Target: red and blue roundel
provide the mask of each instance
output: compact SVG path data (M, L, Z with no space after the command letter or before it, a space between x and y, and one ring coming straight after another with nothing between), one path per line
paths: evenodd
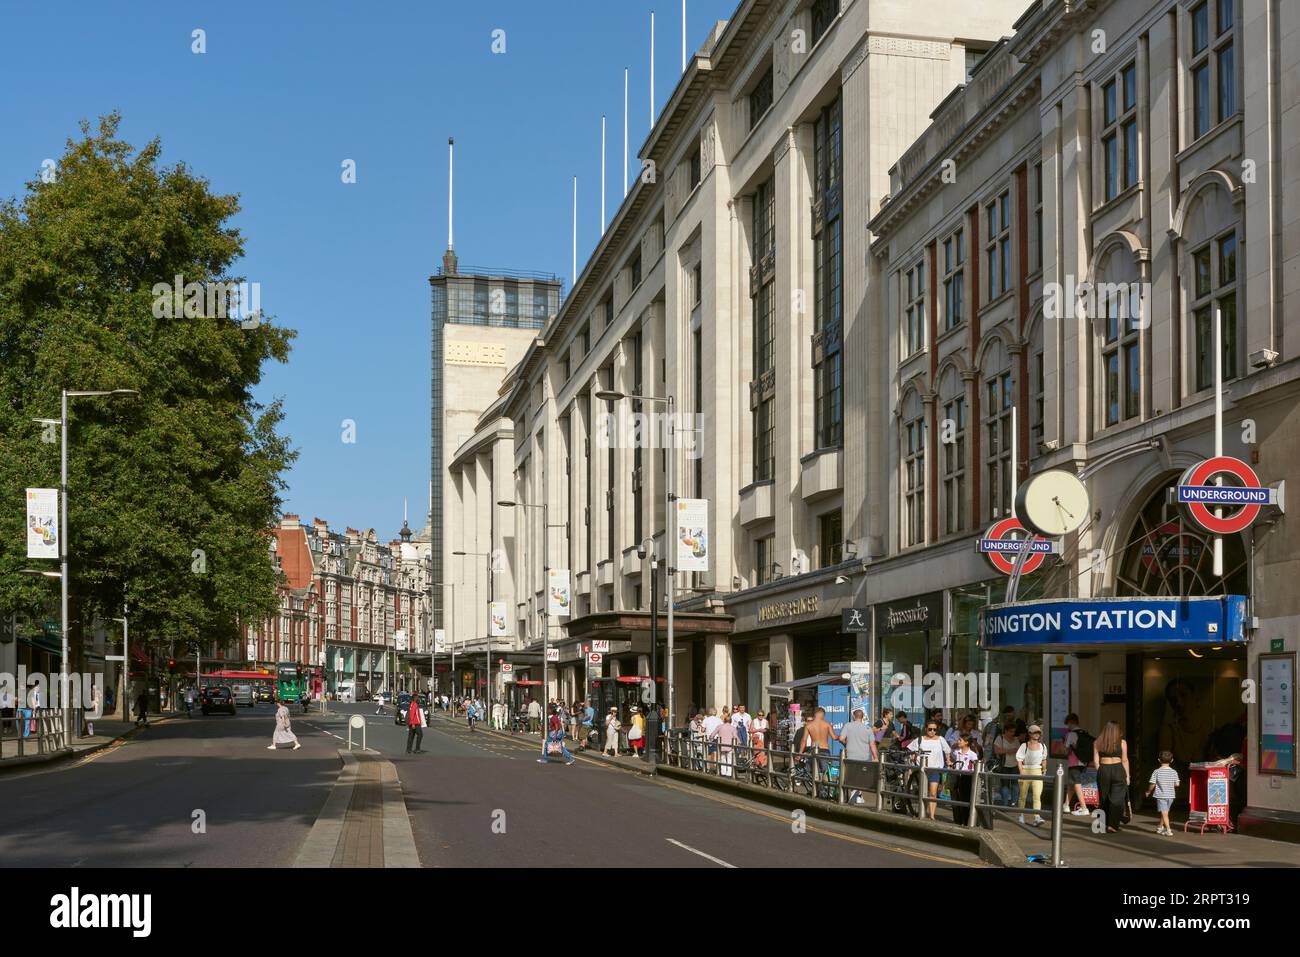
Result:
M1016 517L1008 517L994 524L979 541L978 549L987 556L994 568L1004 574L1010 575L1013 571L1017 555L1026 548L1029 532ZM1047 555L1055 550L1055 545L1051 540L1037 539L1029 546L1031 553L1024 561L1021 573L1029 573L1040 567Z
M1235 534L1247 528L1258 516L1261 506L1276 503L1275 490L1262 486L1258 476L1246 462L1228 456L1217 456L1189 468L1183 475L1176 488L1177 502L1186 506L1191 520L1207 532L1217 535ZM1220 476L1227 476L1234 484L1218 485L1213 481ZM1221 517L1215 514L1216 509L1224 513Z

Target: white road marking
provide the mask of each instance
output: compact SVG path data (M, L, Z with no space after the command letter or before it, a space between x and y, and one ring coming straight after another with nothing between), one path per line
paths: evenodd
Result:
M725 868L732 869L736 869L736 866L721 859L711 855L671 838L666 838L668 842L687 851L709 860Z

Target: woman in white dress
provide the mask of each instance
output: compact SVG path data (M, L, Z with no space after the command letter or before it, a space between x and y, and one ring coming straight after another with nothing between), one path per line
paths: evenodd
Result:
M291 729L291 725L289 711L282 699L279 703L275 714L276 724L272 744L267 748L273 750L282 745L291 743L294 750L300 749L301 745Z

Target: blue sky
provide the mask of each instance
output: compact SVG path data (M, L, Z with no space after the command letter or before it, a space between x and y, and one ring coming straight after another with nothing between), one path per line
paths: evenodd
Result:
M608 115L607 215L611 218L622 196L623 67L630 67L629 164L649 130L649 14L656 9L655 101L661 109L681 74L680 0L495 0L474 3L244 2L201 3L152 0L39 4L0 0L0 195L18 195L46 158L57 158L80 120L120 109L123 137L137 145L161 136L166 164L183 160L221 192L240 193L247 255L237 271L261 286L261 308L299 333L289 365L270 365L259 395L286 399L286 430L301 455L288 477L287 510L393 536L401 526L403 497L409 498L413 528L424 524L429 464L429 277L446 247L447 136L456 137L456 247L462 265L546 270L570 280L572 175L579 176L578 268L599 237L600 115ZM687 50L697 50L715 21L731 15L735 0L688 0ZM343 160L356 161L356 184L341 183ZM193 30L206 31L206 54L191 52ZM356 444L341 441L344 419L356 421ZM505 53L492 53L493 30L504 30Z

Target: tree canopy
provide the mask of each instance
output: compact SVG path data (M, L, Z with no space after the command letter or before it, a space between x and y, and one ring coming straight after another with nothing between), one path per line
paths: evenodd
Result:
M296 456L277 429L283 417L280 400L263 405L252 396L267 360L287 361L293 333L264 316L254 324L212 314L156 318L154 284L239 282L230 272L243 253L243 237L230 223L240 208L236 195L219 195L183 163L163 167L157 138L138 150L119 138L120 115L111 113L69 140L52 177L35 177L21 197L0 201L0 503L0 613L31 613L57 599L57 581L20 574L24 567L58 568L53 561L26 558L24 488L59 486L59 434L32 421L34 417L59 418L61 390L136 389L138 397L69 399L69 491L70 631L87 626L94 618L120 616L123 602L129 602L133 641L231 639L242 620L257 620L275 609L277 572L269 551L268 531L279 515L284 471Z

